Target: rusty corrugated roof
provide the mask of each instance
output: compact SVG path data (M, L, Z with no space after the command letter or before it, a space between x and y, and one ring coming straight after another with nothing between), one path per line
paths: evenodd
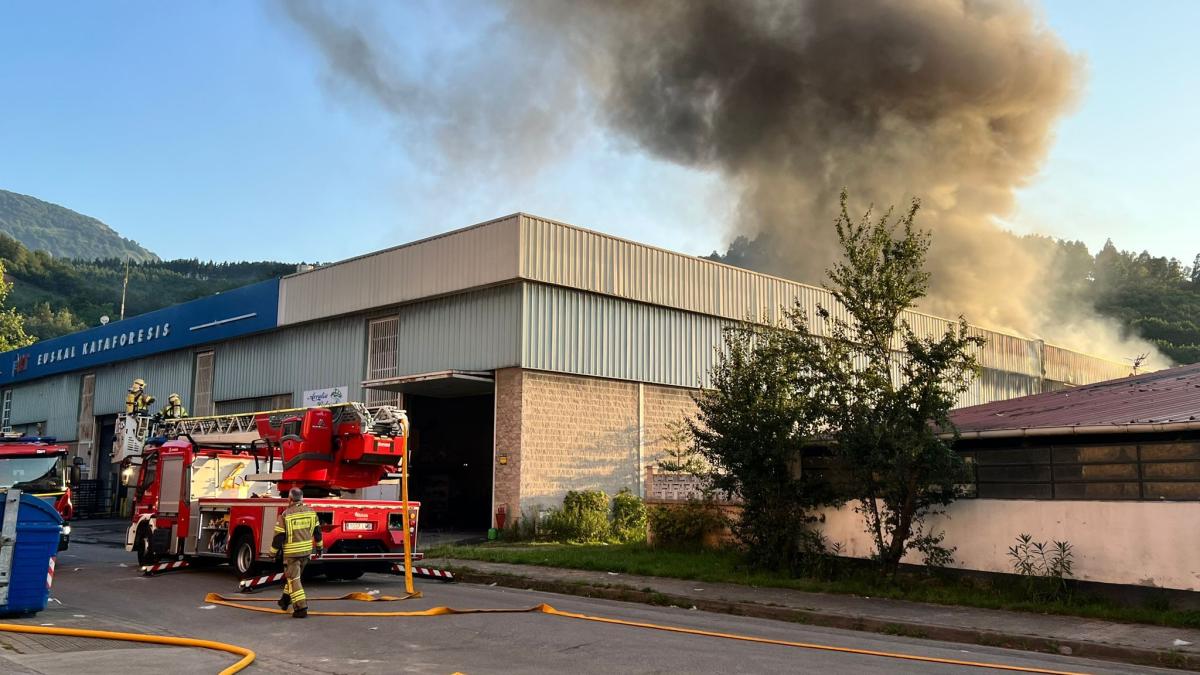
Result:
M1200 421L1200 363L1056 391L1027 396L960 409L952 412L952 419L962 433L1006 430L1073 427L1118 427L1139 424L1168 424Z

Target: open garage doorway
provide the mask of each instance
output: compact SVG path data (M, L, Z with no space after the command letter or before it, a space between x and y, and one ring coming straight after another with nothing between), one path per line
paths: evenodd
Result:
M486 395L444 398L405 394L404 404L411 423L410 449L412 453L410 495L421 502L420 524L423 531L483 532L489 528L491 518L494 395Z
M400 392L410 423L409 449L411 453L410 497L421 502L420 527L423 534L467 538L484 534L491 525L493 467L494 385L491 373L449 371L365 382L364 387Z

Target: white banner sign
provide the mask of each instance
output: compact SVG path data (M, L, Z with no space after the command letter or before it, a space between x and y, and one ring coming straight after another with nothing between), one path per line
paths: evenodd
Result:
M348 389L346 386L305 391L302 400L302 406L309 406L332 405L346 402Z

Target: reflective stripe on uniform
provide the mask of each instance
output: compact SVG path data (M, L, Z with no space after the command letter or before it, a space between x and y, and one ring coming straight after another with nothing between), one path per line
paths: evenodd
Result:
M318 517L313 510L303 505L297 505L284 511L281 518L282 524L277 524L276 532L285 532L285 540L283 548L284 554L288 556L299 556L309 554L313 549L313 532L319 525Z

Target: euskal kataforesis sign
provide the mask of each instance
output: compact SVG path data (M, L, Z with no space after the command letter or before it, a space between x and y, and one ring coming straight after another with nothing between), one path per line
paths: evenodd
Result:
M75 371L268 330L277 326L279 279L268 281L228 291L54 339L42 341L28 347L0 354L0 385L30 380L54 374Z

